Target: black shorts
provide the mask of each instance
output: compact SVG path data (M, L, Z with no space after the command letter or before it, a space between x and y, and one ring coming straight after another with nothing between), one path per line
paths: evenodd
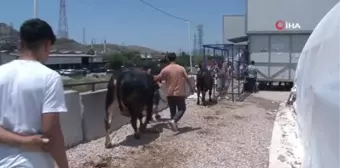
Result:
M157 89L154 94L154 96L153 101L154 105L159 105L160 98L160 94L158 89Z

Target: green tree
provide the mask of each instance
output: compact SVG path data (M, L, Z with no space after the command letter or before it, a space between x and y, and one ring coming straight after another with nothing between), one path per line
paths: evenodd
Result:
M91 49L87 51L86 54L91 55L95 55L95 51L92 49Z
M178 64L183 66L186 67L190 66L190 57L188 56L180 56L176 59L178 60L176 61Z
M193 56L193 64L196 65L197 65L203 62L203 56L199 55L195 55L197 56Z
M111 67L109 68L114 69L116 70L120 68L120 67L126 63L127 59L128 58L124 57L123 53L115 53L113 54L108 55L104 58L106 59L108 63L107 67Z
M137 58L140 58L140 54L138 52L132 51L124 51L121 53L126 59L131 60L133 60Z

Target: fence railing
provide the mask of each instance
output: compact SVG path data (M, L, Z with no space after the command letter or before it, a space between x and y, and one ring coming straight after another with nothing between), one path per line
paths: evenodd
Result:
M91 89L89 90L94 91L96 90L96 87L95 86L99 84L106 84L110 81L96 81L94 82L86 82L78 83L64 84L64 88L71 88L71 89L78 86L91 86Z

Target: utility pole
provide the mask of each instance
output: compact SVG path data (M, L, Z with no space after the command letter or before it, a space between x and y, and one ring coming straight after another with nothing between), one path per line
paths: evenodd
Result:
M103 51L105 54L107 50L106 45L107 44L106 39L104 39L103 46Z
M33 0L33 18L37 18L38 8L37 1L39 0Z
M203 30L203 25L201 24L197 26L197 35L198 33L197 38L198 38L197 40L197 44L198 42L197 46L199 50L199 54L203 56L203 60L205 63L206 59L204 55L204 53L203 49L204 51L203 42L203 33L204 35Z
M195 31L193 39L193 56L197 56L198 55L197 52L197 34Z
M83 45L86 45L86 30L84 26L83 31L83 37L82 41Z
M190 67L190 73L193 73L192 57L191 40L192 39L191 36L191 24L188 20L187 25L188 23L188 34L189 38L188 36L189 40L188 39L189 45L188 43L189 47L188 45L189 52L188 50L189 57Z
M59 38L68 38L68 25L67 21L66 6L66 0L60 0L59 11L59 19L58 30L58 34Z

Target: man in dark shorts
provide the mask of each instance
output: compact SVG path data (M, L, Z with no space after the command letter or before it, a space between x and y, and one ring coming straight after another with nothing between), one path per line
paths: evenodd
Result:
M181 118L185 112L186 108L185 98L185 81L189 84L191 91L194 92L194 90L190 83L189 78L184 68L184 67L181 66L175 63L176 59L176 54L174 53L169 53L167 57L169 62L169 65L168 65L162 69L159 75L155 76L155 81L160 81L165 80L166 89L167 93L168 104L170 109L171 116L171 120L170 123L174 132L178 130L177 125L177 123Z

